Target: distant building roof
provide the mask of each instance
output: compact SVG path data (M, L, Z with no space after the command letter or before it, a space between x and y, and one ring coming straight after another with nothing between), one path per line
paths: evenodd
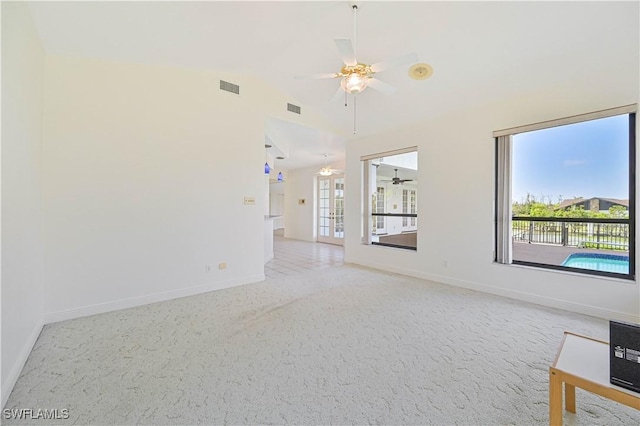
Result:
M556 210L565 209L575 205L580 204L594 200L601 200L610 202L610 203L626 207L627 209L629 206L629 200L627 199L601 198L603 197L594 197L587 199L583 198L579 198L564 200L554 209Z

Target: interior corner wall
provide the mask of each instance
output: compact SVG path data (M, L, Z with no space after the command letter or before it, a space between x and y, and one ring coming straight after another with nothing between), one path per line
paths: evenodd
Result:
M196 70L84 59L47 55L45 63L44 115L44 148L45 322L52 322L264 280L263 262L265 197L264 154L264 129L267 111L263 86L253 78ZM220 78L240 85L240 95L219 90ZM244 204L244 197L253 197L256 204ZM224 261L226 269L217 268Z
M289 170L285 183L284 228L284 236L287 238L305 241L315 242L317 237L316 214L317 173L319 167L312 167L310 168L305 168Z
M43 277L42 132L44 53L26 2L2 2L2 91L1 218L2 241L1 254L1 399L4 405L41 330L43 322Z
M486 102L480 107L438 117L414 125L351 141L347 145L347 172L345 229L360 229L362 225L361 201L363 188L358 173L361 156L403 148L402 140L418 145L418 248L416 252L378 246L363 245L357 232L346 233L345 261L437 281L600 317L640 322L640 290L637 282L510 265L497 264L493 261L494 239L494 209L495 143L491 133L496 130L581 114L638 102L639 84L638 49L628 59L628 67L612 69L605 75L580 75L562 85L524 94L517 98Z

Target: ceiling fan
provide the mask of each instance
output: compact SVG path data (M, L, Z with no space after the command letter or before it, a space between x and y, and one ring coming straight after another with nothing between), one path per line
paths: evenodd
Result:
M387 182L392 182L393 185L403 184L405 182L413 181L413 179L400 179L397 175L398 169L394 169L395 173L395 177L394 177L390 180L384 180Z
M295 77L298 79L320 79L337 78L341 79L340 86L335 94L331 99L332 101L336 99L344 93L355 95L360 93L369 87L384 94L393 94L396 89L392 86L373 77L376 74L393 67L417 61L417 55L414 53L404 55L370 65L358 62L356 58L356 48L357 44L356 39L358 1L351 1L351 6L353 10L354 24L353 44L350 39L334 39L338 51L343 61L343 67L338 72Z
M328 154L323 154L325 158L325 165L321 168L319 172L315 173L324 176L330 176L333 174L343 173L343 170L334 169L328 166Z

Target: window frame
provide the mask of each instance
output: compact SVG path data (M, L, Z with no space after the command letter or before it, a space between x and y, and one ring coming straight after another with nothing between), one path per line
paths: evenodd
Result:
M410 251L417 251L417 246L415 247L388 243L372 242L372 230L376 229L375 225L380 217L385 218L385 222L387 217L408 217L417 220L417 213L378 213L377 210L377 201L374 209L371 200L369 192L372 186L371 177L371 172L372 160L385 157L415 152L418 156L418 146L410 147L368 155L364 155L360 157L362 170L362 194L363 198L362 209L362 233L361 244L371 246L375 246L397 248ZM377 184L375 184L376 193L377 198ZM385 190L385 197L388 195ZM385 226L389 225L385 223Z
M636 281L636 136L637 104L622 107L585 114L518 127L506 129L494 132L495 157L494 194L494 263L518 265L575 273L583 275L600 276ZM628 115L628 148L629 234L629 274L623 274L611 272L574 268L565 266L511 259L511 247L508 248L507 259L500 260L501 241L503 245L507 240L509 245L514 244L510 231L507 235L499 229L505 225L501 219L500 191L505 168L509 176L508 188L510 188L512 180L511 171L512 165L510 159L507 167L501 160L501 149L500 142L512 145L512 135L561 126L580 123L597 119L621 115ZM509 209L508 229L512 229L512 213ZM511 146L509 146L507 155L511 155Z

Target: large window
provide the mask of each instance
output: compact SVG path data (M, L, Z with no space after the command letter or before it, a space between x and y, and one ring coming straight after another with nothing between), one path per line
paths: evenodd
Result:
M364 234L364 243L368 244L415 250L417 249L417 190L418 182L417 153L415 147L403 150L369 156L362 158L364 170L364 203L365 207Z
M496 261L592 274L635 279L635 131L636 115L634 105L585 115L496 132Z

